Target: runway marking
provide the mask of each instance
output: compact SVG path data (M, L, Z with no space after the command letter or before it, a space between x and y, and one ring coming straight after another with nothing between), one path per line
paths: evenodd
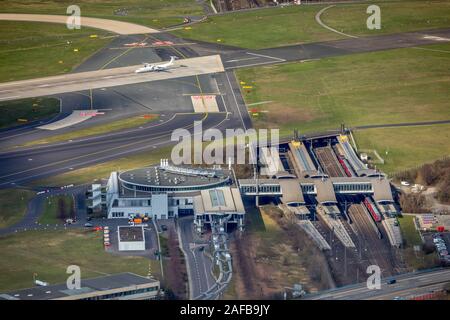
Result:
M281 62L287 61L286 60L281 58L265 55L259 54L248 52L246 52L246 54L253 55L258 57L262 57L270 59L277 60Z
M0 100L4 100L7 99L5 100L16 98L21 96L16 96L18 95L14 96L10 96L1 98Z
M261 101L263 102L259 102L248 104L246 105L248 106L252 106L264 104L271 103L274 101Z
M450 51L445 50L433 49L418 47L412 47L413 49L417 49L436 52L446 53L450 53Z
M250 58L237 59L225 61L226 62L233 62L244 61L249 60L258 59L258 57L248 57Z
M237 99L232 86L227 72L225 72L228 82L231 91L233 96L234 100L235 101L238 112L241 119L242 125L243 123L244 130L247 130L247 128L245 124L240 110L239 105L237 101Z
M261 65L274 64L274 62L273 61L270 61L266 62L252 64L242 65L229 67L225 68L227 70L239 68L241 68L255 66Z
M203 92L200 82L199 77L198 75L195 75L197 81L197 85L200 91L200 95L202 96L204 95ZM172 46L170 46L170 48L179 54L186 59L187 57L181 52L177 49ZM207 109L205 104L202 98L203 104L205 109ZM153 38L157 40L157 39L153 37Z
M434 36L426 35L422 37L425 39L426 39L438 41L450 41L450 39L448 38L447 38L436 36Z

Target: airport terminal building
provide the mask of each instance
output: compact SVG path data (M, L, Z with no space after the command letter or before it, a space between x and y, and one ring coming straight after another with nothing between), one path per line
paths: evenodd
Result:
M219 168L211 169L184 167L169 165L168 160L162 159L160 165L120 172L112 172L106 185L94 184L88 194L89 206L90 210L103 210L109 219L122 218L146 217L157 219L167 219L190 214L194 214L196 225L203 226L217 215L229 215L228 223L234 223L243 229L245 212L239 189L234 184L233 171Z

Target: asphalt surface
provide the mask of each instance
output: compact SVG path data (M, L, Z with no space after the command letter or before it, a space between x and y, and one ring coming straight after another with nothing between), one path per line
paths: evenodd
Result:
M178 228L182 250L185 256L186 260L189 282L190 287L189 290L189 298L192 299L205 292L214 285L215 281L212 275L212 260L204 254L204 250L202 251L199 249L207 244L207 242L199 240L194 237L193 222L193 217L184 217L177 220Z
M307 296L303 299L310 300L391 300L397 297L406 298L431 292L442 289L446 282L450 281L450 269L439 269L435 270L400 275L395 277L396 283L390 285L386 283L386 279L382 279L380 289L368 289L366 283L359 284L331 290L315 295Z
M157 72L135 73L135 70L141 67L141 64L130 66L121 67L74 73L56 76L10 82L0 84L0 101L43 96L93 89L98 89L130 84L178 78L197 75L214 73L223 71L223 66L219 55L190 58L175 61L172 66L163 71Z

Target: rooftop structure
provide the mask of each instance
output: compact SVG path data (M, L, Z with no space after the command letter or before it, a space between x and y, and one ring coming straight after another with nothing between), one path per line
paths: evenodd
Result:
M119 251L138 251L145 250L145 243L144 230L142 226L118 226L118 247Z
M68 289L66 284L59 284L46 286L42 286L12 291L0 295L0 300L117 300L140 299L153 299L157 297L160 287L159 281L153 279L149 279L132 273L122 273L88 279L81 279L81 289Z
M122 188L133 191L142 192L188 192L215 187L231 183L231 172L224 170L199 169L186 167L178 167L165 164L161 166L154 166L126 171L118 174L118 180Z

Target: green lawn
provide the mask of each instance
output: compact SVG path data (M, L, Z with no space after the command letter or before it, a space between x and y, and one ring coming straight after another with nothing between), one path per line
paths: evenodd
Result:
M422 241L418 230L415 229L414 220L414 216L406 215L398 218L399 224L402 234L405 246L407 247L420 246L422 245Z
M124 119L113 121L109 123L95 126L84 129L77 130L63 134L56 135L49 137L37 140L27 142L24 146L31 146L40 144L44 144L61 142L69 140L81 138L108 133L116 131L139 127L139 126L147 124L158 119L158 115L150 115L148 116L136 116Z
M338 39L342 37L338 34L331 32L317 24L314 18L316 13L325 6L295 6L287 8L276 8L234 13L209 17L205 22L194 25L189 28L175 31L174 33L180 37L224 44L253 49L280 46L291 44L311 42Z
M81 278L88 278L123 272L133 272L140 275L147 275L149 263L151 263L153 275L159 275L159 262L141 257L135 257L115 256L104 251L102 240L103 232L98 232L83 230L71 231L29 231L0 238L0 251L2 255L0 262L0 291L31 287L33 286L33 273L37 273L37 279L53 284L65 282L68 276L65 269L70 265L78 265L81 269Z
M66 73L72 70L74 66L78 65L91 55L107 44L112 39L104 37L111 35L103 31L90 28L83 28L80 30L69 30L62 24L28 22L0 21L0 62L0 82L11 81ZM98 35L92 39L90 35Z
M0 128L6 128L18 125L37 120L49 118L59 113L60 109L60 103L57 99L51 98L32 98L28 99L0 102L0 110L1 114L0 121Z
M438 28L448 28L450 25L450 2L446 0L419 0L381 1L377 0L362 4L340 4L325 11L321 17L322 21L327 25L337 30L351 35L366 36L391 33L398 33L407 31L424 30ZM367 28L366 21L369 15L365 12L370 2L379 6L381 11L381 29L377 30L370 30Z
M13 225L21 220L24 216L26 212L28 203L34 196L35 192L29 190L21 189L2 189L0 192L0 228L5 228Z
M450 44L426 46L422 49L408 48L328 58L316 61L291 63L256 68L238 69L237 74L238 78L252 88L242 89L246 103L270 102L248 107L258 115L253 116L254 125L258 128L280 128L283 135L290 134L294 128L298 128L301 133L318 131L338 128L343 121L348 126L396 123L403 122L450 119L450 109L448 105L450 94Z
M194 25L189 29L177 30L175 34L187 38L211 42L215 42L252 49L272 47L293 44L333 40L346 37L323 28L315 20L315 14L328 5L306 5L281 8L275 8L243 12L210 17L203 23ZM357 35L375 35L383 33L392 33L446 27L450 27L450 3L445 0L428 1L416 0L406 0L402 1L372 1L362 4L340 4L325 11L322 15L322 21L338 30ZM365 11L370 3L374 3L380 6L381 12L381 30L367 30L366 21L369 16Z
M70 216L74 206L74 201L72 196L66 195L60 195L56 196L52 196L46 199L44 205L43 211L41 216L37 222L44 224L58 224L65 223L65 219L72 218ZM60 202L62 202L62 206L61 208Z
M82 16L86 16L118 20L126 21L159 28L181 23L183 22L183 17L187 15L202 15L202 7L194 0L108 0L104 1L92 0L79 0L75 2L51 0L2 0L0 3L0 12L21 13L28 13L51 14L66 15L66 10L69 5L75 4L80 7Z
M377 167L390 174L408 169L413 168L424 163L432 162L445 156L450 155L450 123L444 125L424 126L391 128L373 129L357 131L354 135L359 148L366 149L375 149L385 161L384 165L378 164Z

